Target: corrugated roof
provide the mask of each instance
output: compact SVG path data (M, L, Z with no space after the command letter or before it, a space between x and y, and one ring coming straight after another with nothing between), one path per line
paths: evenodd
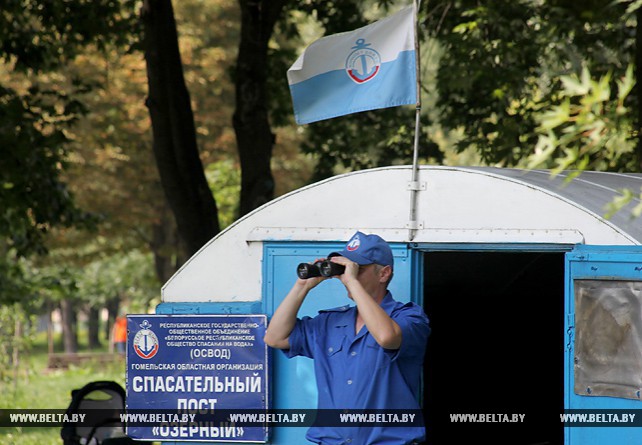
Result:
M479 170L488 172L498 176L502 176L534 186L550 192L575 203L604 218L608 211L607 206L617 197L621 195L620 190L629 189L638 197L642 188L642 174L636 173L620 173L584 171L578 177L568 180L572 172L566 171L556 176L551 176L551 172L547 170L529 170L483 167L477 168L473 166L472 170ZM641 203L639 198L635 198L607 220L627 233L642 244L642 217L636 219L632 214L632 209Z

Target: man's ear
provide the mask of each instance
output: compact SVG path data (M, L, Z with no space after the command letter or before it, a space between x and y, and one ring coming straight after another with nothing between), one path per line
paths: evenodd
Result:
M392 275L392 268L389 266L385 266L379 270L379 281L382 283L387 283L390 279Z

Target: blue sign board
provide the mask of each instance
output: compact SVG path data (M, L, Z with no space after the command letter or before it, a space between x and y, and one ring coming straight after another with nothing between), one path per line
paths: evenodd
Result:
M267 430L265 426L239 426L214 415L219 412L268 409L268 351L263 339L267 323L266 315L128 315L127 370L127 412L130 420L127 426L127 435L135 439L161 441L267 442Z

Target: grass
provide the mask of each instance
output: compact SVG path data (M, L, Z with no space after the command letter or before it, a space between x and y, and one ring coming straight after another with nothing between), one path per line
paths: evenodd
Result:
M79 388L92 381L101 380L113 380L125 387L125 360L120 358L111 363L86 363L81 366L72 366L68 369L60 370L47 370L47 357L46 340L39 337L29 353L21 358L21 363L15 374L16 379L0 381L0 409L66 409L71 400L71 390ZM0 429L0 445L61 445L60 428L33 428L5 427Z

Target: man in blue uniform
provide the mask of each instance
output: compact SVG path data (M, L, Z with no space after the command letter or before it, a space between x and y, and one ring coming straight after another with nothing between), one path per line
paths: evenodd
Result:
M318 389L318 408L336 410L378 410L383 413L401 409L419 411L417 396L419 392L425 346L430 332L428 320L421 307L411 303L404 304L394 300L387 287L393 275L393 255L389 245L379 236L356 232L343 250L329 255L331 261L346 266L343 274L337 276L356 305L322 311L315 317L297 318L297 314L308 293L326 278L320 277L298 280L276 310L266 331L265 342L272 347L283 350L288 357L303 356L313 358ZM378 444L398 445L419 443L426 436L423 426L389 426L382 424L370 427L341 427L327 426L310 428L306 436L312 442L319 444L373 445Z

